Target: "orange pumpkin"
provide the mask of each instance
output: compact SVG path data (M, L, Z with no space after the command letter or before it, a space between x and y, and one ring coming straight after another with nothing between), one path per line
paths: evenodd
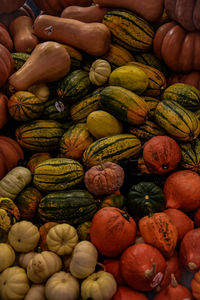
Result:
M111 273L114 277L118 285L124 285L125 283L125 282L122 276L120 268L120 260L118 259L105 259L104 262L105 271Z
M112 299L113 300L143 300L147 300L147 297L143 294L132 289L126 286L119 286L117 290L117 291Z
M168 86L169 86L175 83L183 83L191 85L195 87L200 90L200 72L196 71L192 71L192 72L184 74L185 73L171 73L169 77L168 78Z
M200 300L200 270L196 272L192 280L191 279L191 284L192 294L196 300Z
M0 129L4 127L3 126L7 123L9 118L8 107L8 100L7 96L1 93L0 94Z
M3 23L0 23L0 44L2 44L11 52L13 48L13 42L9 33L7 29Z
M5 83L13 70L14 66L14 62L10 52L9 51L4 45L0 44L0 87L2 87Z

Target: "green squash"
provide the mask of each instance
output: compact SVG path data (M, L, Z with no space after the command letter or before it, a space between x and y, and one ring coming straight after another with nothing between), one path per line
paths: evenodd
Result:
M80 241L85 240L89 240L90 242L90 233L91 221L86 221L84 222L79 225L78 224L77 230L78 236Z
M124 195L120 194L119 195L117 194L113 194L106 196L103 200L101 204L101 208L106 207L116 207L120 209L123 209L124 205L125 205L126 199Z

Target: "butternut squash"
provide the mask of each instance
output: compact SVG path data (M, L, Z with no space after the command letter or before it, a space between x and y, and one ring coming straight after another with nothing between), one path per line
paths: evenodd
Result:
M19 16L12 21L9 26L10 33L14 41L14 44L16 52L31 52L36 46L39 42L38 38L34 35L33 28L33 20L31 17L27 16Z
M34 29L35 33L40 39L47 40L51 40L66 44L74 47L84 51L91 55L96 56L100 56L105 54L108 50L110 46L110 39L111 35L109 30L105 24L99 23L86 23L76 20L47 15L41 15L36 18L34 24Z
M55 42L47 41L49 42L39 43L35 48L28 59L20 69L9 77L9 87L10 91L19 90L24 91L28 89L32 85L38 83L50 82L58 80L63 77L69 72L71 63L70 57L67 51L62 45Z
M96 5L87 7L75 6L70 6L65 8L62 12L60 16L60 17L64 18L68 18L77 20L88 23L93 22L102 22L102 20L105 14L110 10L109 8L101 7L99 5Z

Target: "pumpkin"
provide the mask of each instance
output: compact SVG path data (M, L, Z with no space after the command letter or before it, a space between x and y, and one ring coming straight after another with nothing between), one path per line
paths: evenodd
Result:
M196 298L194 299L199 300L200 298L200 285L199 287L200 279L200 270L198 271L194 274L194 276L191 281L191 283L192 295Z
M30 260L36 255L37 255L37 252L31 251L30 252L24 253L20 253L18 258L18 262L19 266L25 269L26 269Z
M72 226L68 224L58 224L50 228L50 229L47 234L46 239L47 246L49 250L54 252L59 255L65 255L70 254L78 242L78 237L76 229Z
M120 258L120 269L123 277L128 286L139 291L149 291L159 285L162 280L165 271L166 263L164 258L160 251L156 248L148 244L139 243L131 246L126 249L122 254Z
M5 83L9 77L11 73L13 70L14 66L14 62L10 52L9 51L3 44L0 44L0 87L2 87Z
M108 259L104 259L103 266L104 264L105 271L111 273L115 279L118 285L118 286L123 285L125 285L125 282L122 276L120 268L120 260L116 258L117 259L106 258Z
M45 286L41 284L32 284L29 290L24 299L25 300L35 300L33 299L41 300L45 300Z
M80 288L78 280L72 276L69 272L59 271L61 272L57 272L50 277L47 281L45 285L45 295L48 300L55 300L53 299L66 300L64 299L74 300L78 299Z
M117 291L112 299L113 300L124 300L128 299L141 300L147 300L147 297L143 294L132 289L126 286L119 286L117 290Z
M0 272L1 272L7 268L13 265L13 264L15 260L15 253L13 249L9 244L5 243L0 243L0 262L1 260L0 268Z
M13 48L13 42L11 37L7 29L4 24L0 22L0 43L3 45L11 52Z
M155 136L145 143L143 150L143 156L144 162L151 174L164 174L173 170L177 167L180 162L181 158L181 150L179 146L175 140L167 136Z
M86 221L78 225L77 230L78 237L80 241L85 240L90 240L90 233L91 221Z
M105 162L104 164L98 165L92 167L85 173L84 178L84 182L88 191L94 194L95 195L102 195L111 194L115 192L116 190L120 189L123 184L125 175L122 167L115 163L109 162Z
M93 217L92 222L90 229L90 237L91 241L100 253L106 256L111 257L116 257L125 249L130 245L134 243L136 235L136 224L134 220L124 211L113 207L104 207L97 211Z
M200 228L195 228L197 229L193 229L187 232L183 238L180 245L180 249L179 253L181 262L184 267L189 271L197 271L200 267L200 257L199 253L200 241Z
M0 14L5 13L7 13L12 12L16 10L21 6L24 4L25 0L17 0L19 1L11 0L2 0L0 6Z
M23 300L25 296L29 289L29 282L26 273L24 269L17 266L13 266L15 267L10 267L4 270L0 275L0 296L2 300Z
M41 226L40 226L39 230L40 236L39 245L39 249L41 249L43 251L48 250L48 247L46 242L46 238L49 230L56 225L58 224L55 222L47 222L45 223Z
M117 289L117 284L112 274L109 273L104 271L99 271L97 272L92 274L82 281L81 286L81 295L83 299L84 300L90 298L99 300L102 299L106 300L110 300L115 293Z
M100 86L104 84L108 81L111 71L111 67L108 61L101 59L96 59L92 64L89 71L89 77L91 82L95 85Z
M60 257L56 254L52 252L48 251L41 251L43 252L39 253L32 258L29 262L27 268L27 275L30 280L34 283L40 283L45 282L47 278L48 278L53 274L61 270L62 266L62 262Z
M168 84L169 86L175 83L183 83L191 85L195 87L199 90L200 90L200 72L196 71L192 71L190 72L185 74L183 73L177 73L171 72L169 77L168 78Z
M37 246L39 239L40 235L39 234L38 228L29 221L22 221L15 223L11 228L8 234L8 238L9 242L14 249L18 252L28 252L32 250Z
M7 96L2 93L0 93L0 111L1 115L0 120L0 129L4 127L4 125L8 122L9 118L8 109L8 100Z
M92 243L88 241L81 241L74 247L71 259L69 266L70 273L75 277L79 279L83 279L87 277L95 271L95 269L97 262L98 257L98 253L96 249Z
M146 216L140 219L138 224L139 226L139 230L145 242L148 243L157 248L167 257L169 257L173 255L177 243L178 233L177 229L175 226L172 222L169 216L163 212L159 212L149 216Z
M163 191L165 196L166 202L166 207L168 208L181 209L187 212L187 211L191 211L197 209L200 205L200 176L195 172L188 170L181 170L173 173L165 180Z

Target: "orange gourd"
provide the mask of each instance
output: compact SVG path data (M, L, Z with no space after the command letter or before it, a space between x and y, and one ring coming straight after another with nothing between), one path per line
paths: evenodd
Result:
M105 271L111 273L114 277L118 285L124 285L125 283L125 282L122 276L120 268L120 260L118 259L105 259L104 262Z

